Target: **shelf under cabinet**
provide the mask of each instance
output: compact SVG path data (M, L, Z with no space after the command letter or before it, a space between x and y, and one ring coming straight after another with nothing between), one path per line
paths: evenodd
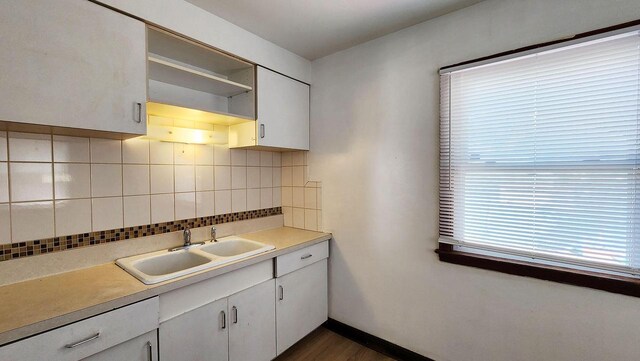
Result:
M149 101L147 104L147 114L151 116L155 116L167 118L186 120L217 125L233 125L252 122L255 122L255 119L239 115L221 112L214 112L178 106L159 102Z
M170 61L165 58L151 54L148 56L149 64L149 78L158 81L200 91L206 92L217 95L228 97L252 91L252 87L219 77L209 73L192 68Z

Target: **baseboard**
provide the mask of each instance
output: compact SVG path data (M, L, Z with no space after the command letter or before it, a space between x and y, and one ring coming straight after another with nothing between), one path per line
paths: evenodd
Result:
M380 338L330 318L322 325L326 328L334 332L352 340L360 344L397 360L410 361L435 361L412 351Z

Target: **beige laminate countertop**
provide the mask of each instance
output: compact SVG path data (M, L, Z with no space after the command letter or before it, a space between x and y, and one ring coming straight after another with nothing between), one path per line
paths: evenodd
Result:
M157 284L146 285L112 263L8 285L0 287L0 345L8 343L99 314L213 277L254 264L330 239L332 234L282 227L238 236L276 246L274 250L245 259Z

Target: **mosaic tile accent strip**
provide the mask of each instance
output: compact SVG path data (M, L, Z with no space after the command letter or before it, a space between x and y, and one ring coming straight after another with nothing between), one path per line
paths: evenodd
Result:
M94 232L23 242L0 245L0 261L4 261L41 254L56 252L71 249L149 236L178 231L187 228L196 228L231 222L260 218L282 214L282 207L264 209L240 212L160 223Z

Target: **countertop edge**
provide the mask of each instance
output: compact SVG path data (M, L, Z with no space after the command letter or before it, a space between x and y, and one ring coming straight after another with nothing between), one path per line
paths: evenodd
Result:
M155 297L161 294L215 277L255 264L284 255L315 244L330 240L333 234L318 232L319 236L292 246L273 250L215 268L205 270L154 285L148 285L147 289L98 304L89 306L78 310L0 333L0 346L15 342L45 332L61 327L150 298ZM240 237L251 239L250 234L244 234ZM81 270L70 272L83 272ZM121 269L122 272L127 272Z

